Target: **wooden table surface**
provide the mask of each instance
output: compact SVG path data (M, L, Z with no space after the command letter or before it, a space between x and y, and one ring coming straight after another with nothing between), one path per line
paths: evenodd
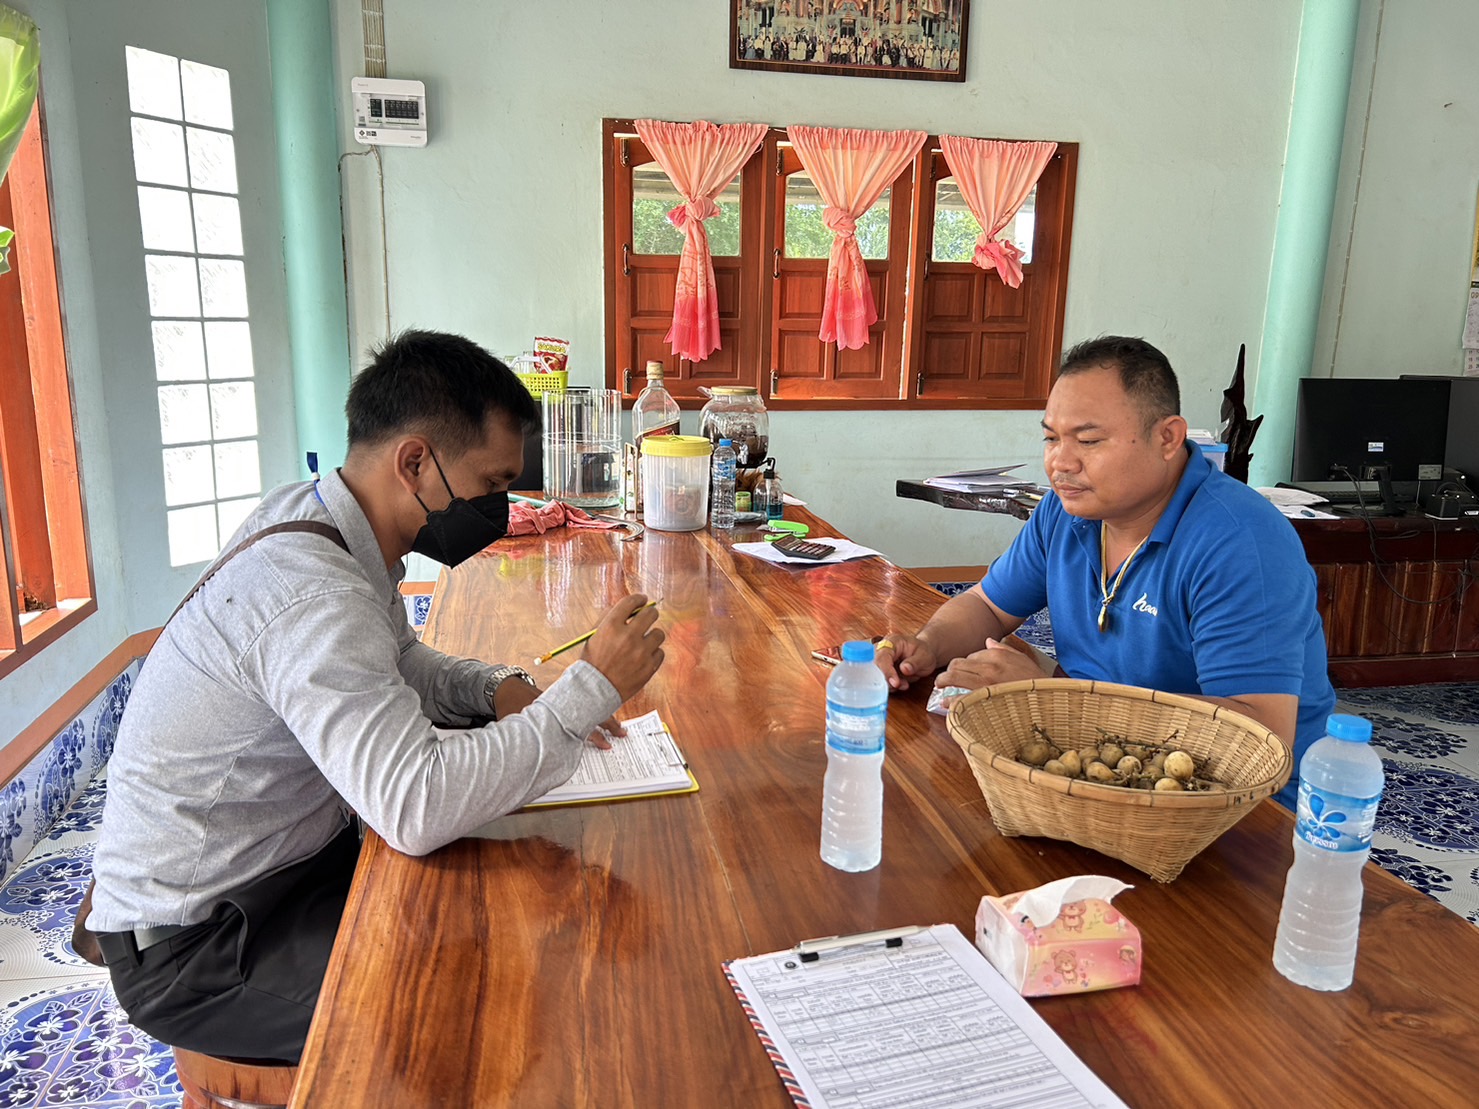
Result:
M906 572L876 560L790 570L730 552L729 543L756 537L653 532L628 543L618 533L562 530L502 543L443 578L425 638L444 651L521 662L590 627L607 604L630 590L661 597L667 664L623 714L660 710L702 785L699 794L511 815L425 858L407 858L368 835L300 1072L293 1106L687 1106L784 1107L791 1103L723 975L723 960L787 948L801 939L912 924L953 923L971 938L977 901L1076 873L1104 873L1136 884L1115 903L1143 932L1145 972L1138 987L1033 1001L1045 1020L1130 1106L1474 1105L1479 1080L1479 929L1373 866L1366 869L1366 902L1354 987L1332 996L1292 986L1272 968L1271 955L1284 877L1292 858L1290 816L1270 800L1258 806L1167 886L1073 844L998 836L964 757L918 688L890 701L882 866L864 875L836 872L819 861L825 667L809 659L812 648L922 623L942 598ZM819 536L836 531L794 508Z

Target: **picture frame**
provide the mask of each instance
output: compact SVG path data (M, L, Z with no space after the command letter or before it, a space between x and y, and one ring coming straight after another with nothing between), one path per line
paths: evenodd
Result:
M730 0L729 68L845 76L964 82L969 0Z

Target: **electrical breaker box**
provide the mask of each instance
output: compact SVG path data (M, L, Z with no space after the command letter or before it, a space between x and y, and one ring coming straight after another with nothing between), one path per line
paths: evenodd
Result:
M427 127L425 87L422 81L364 77L355 77L350 81L356 140L364 144L424 147L427 141Z

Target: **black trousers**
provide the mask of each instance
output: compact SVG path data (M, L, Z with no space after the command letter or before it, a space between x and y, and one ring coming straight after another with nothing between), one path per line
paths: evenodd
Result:
M114 989L131 1022L164 1044L219 1057L296 1064L301 1055L360 849L357 825L353 822L318 853L262 877L228 896L209 918L139 952L129 932L109 936L104 948Z

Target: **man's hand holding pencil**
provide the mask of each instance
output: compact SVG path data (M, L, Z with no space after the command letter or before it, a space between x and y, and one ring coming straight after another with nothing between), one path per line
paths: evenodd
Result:
M656 601L649 602L646 596L637 594L625 597L610 608L593 631L583 638L586 643L583 658L603 674L615 689L624 703L644 687L662 664L664 656L661 646L666 634L655 626L658 616ZM624 729L613 716L601 728L612 736L625 735ZM610 745L598 733L592 734L591 741L602 748Z
M610 608L596 628L534 659L536 666L582 644L587 644L583 658L601 672L617 691L623 703L645 686L663 662L664 656L661 646L666 634L656 627L658 601L638 594L625 597ZM501 698L506 688L520 703L497 704L499 718L518 711L536 699L542 690L523 682L503 682L496 696ZM625 736L625 729L613 715L587 738L593 745L603 749L610 749L610 737Z
M664 656L661 646L666 634L656 626L659 611L643 594L626 596L610 608L591 635L585 647L584 659L599 670L615 688L624 703L641 690L661 666Z

